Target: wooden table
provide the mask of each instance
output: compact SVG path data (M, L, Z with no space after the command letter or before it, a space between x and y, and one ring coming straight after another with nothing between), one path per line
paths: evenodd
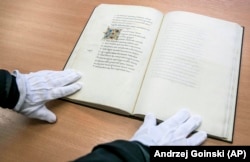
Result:
M0 68L6 69L10 71L17 69L24 73L46 69L55 70L61 70L68 58L82 30L95 6L101 3L115 3L141 5L145 5L157 8L165 13L174 10L184 10L224 19L236 22L245 27L245 32L242 59L237 109L233 145L250 145L250 139L250 67L250 0L232 0L228 1L220 0L177 0L173 1L167 0L93 0L89 1L83 0L45 0L41 1L27 0L0 0ZM138 129L142 122L137 120L89 108L60 100L57 100L46 103L48 107L57 114L58 120L56 124L48 124L41 121L29 119L8 109L0 109L0 161L50 162L69 161L87 153L97 144L111 141L117 139L130 139L134 132ZM208 139L203 145L230 145L232 144L212 139Z

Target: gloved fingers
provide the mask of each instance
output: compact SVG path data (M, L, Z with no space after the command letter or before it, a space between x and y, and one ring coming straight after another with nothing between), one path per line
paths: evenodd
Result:
M41 70L43 71L34 72L36 73L25 74L27 81L31 85L36 89L45 88L61 87L67 85L76 81L81 78L81 74L73 70L57 71L45 70Z
M63 86L71 84L75 82L80 79L82 75L78 72L73 70L68 69L70 70L59 71L58 74L58 78L53 77L55 78L55 84L59 84L56 86Z
M82 86L81 83L75 83L62 87L58 87L51 90L47 93L44 100L47 101L51 100L56 99L67 96L74 93L79 90L80 90Z
M200 126L201 122L202 121L200 116L193 116L191 117L177 128L175 132L175 136L182 137L182 138L186 138L186 137Z
M207 137L207 133L203 131L199 131L187 137L178 136L177 134L173 134L172 137L168 137L166 136L160 139L158 142L159 145L178 146L195 146L200 145L205 141Z
M46 81L46 83L49 85L47 86L54 87L62 87L66 85L68 85L75 82L81 78L81 74L73 70L65 70L63 71L47 71L47 75L42 75L45 77Z
M140 127L135 133L131 139L131 141L139 141L144 144L149 146L153 141L151 136L150 131L153 126L153 129L156 125L156 119L154 115L152 114L148 114L144 117L144 121L143 123Z
M40 106L42 107L38 108L34 111L26 115L28 116L28 117L42 120L46 121L50 123L52 123L56 122L57 118L56 120L56 115L52 112L45 107L47 106Z
M143 123L137 131L136 131L135 135L136 137L139 133L141 136L141 134L145 134L145 136L152 127L156 126L156 119L154 115L152 114L148 114L144 117L144 121Z
M152 114L146 114L145 118L144 116L144 121L142 125L140 126L143 127L151 127L156 125L156 119L154 115Z
M197 146L202 144L207 138L207 133L203 131L199 131L195 133L194 134L187 138L187 145L192 146Z
M159 125L158 127L161 129L165 129L174 128L185 122L190 116L190 115L189 111L185 109L182 109L180 110L175 114L171 117L160 124Z

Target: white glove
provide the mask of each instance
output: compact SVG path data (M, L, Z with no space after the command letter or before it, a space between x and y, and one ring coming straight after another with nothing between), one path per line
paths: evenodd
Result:
M146 115L144 119L144 121L140 128L139 128L131 139L131 141L138 141L145 145L150 146L172 145L172 146L176 145L190 146L194 146L202 144L206 139L207 137L207 133L202 131L199 131L189 136L193 131L197 129L201 123L201 118L198 116L191 116L189 112L187 110L183 109L165 121L161 123L158 125L156 125L156 118L151 114Z
M46 102L69 95L81 89L81 84L76 82L77 80L81 78L81 75L73 70L57 71L44 70L33 73L26 74L22 74L18 71L16 69L13 73L16 77L17 86L20 93L19 99L17 104L14 109L15 111L20 113L28 117L48 121L46 122L52 123L56 122L56 115L45 107Z

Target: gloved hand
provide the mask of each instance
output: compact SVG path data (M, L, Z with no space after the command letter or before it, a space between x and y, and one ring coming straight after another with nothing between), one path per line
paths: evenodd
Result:
M81 78L81 75L73 70L57 71L44 70L33 73L25 74L21 74L17 69L13 73L16 77L17 84L20 94L18 102L14 109L14 111L18 112L28 117L37 119L44 120L50 123L54 123L56 120L56 115L45 107L46 102L69 95L81 89L81 84L76 82L77 80Z
M189 136L192 132L198 128L201 123L201 118L198 116L191 116L190 114L187 110L183 109L165 121L161 123L158 125L156 125L156 118L151 114L146 115L144 119L144 121L140 128L139 128L131 139L131 141L137 141L147 146L156 146L166 145L178 146L176 145L192 146L199 145L206 140L207 137L207 133L202 131L197 132Z

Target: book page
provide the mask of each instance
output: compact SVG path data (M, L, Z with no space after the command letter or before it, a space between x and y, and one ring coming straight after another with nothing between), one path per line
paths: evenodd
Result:
M218 137L232 139L237 90L241 55L242 27L234 23L185 12L170 12L165 17L149 67L137 104L135 114L155 113L158 119L164 120L175 113L181 108L191 109L191 113L200 115L203 121L200 129L205 131L209 134Z
M163 14L154 9L146 7L119 5L114 5L102 4L95 9L75 47L64 69L75 69L83 73L83 77L81 80L83 83L83 88L75 94L68 98L89 103L101 105L108 107L112 107L132 113L139 90L153 47L163 16Z

